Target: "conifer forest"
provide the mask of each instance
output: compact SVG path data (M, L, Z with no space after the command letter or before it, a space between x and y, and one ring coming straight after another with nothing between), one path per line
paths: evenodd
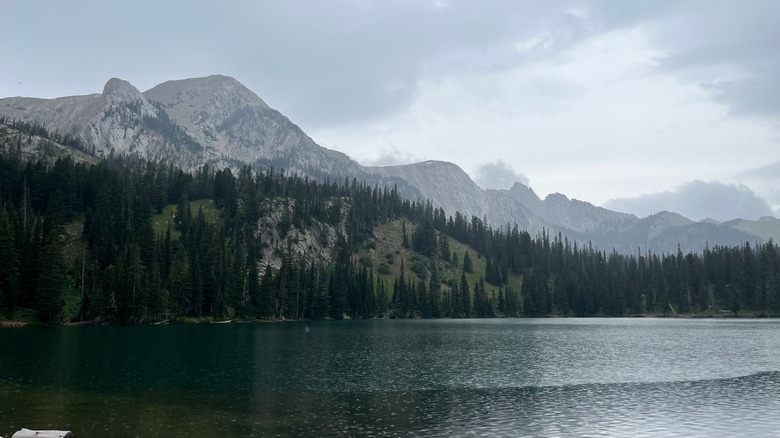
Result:
M512 224L493 228L477 217L449 216L426 200L404 200L394 187L371 186L356 180L320 181L274 169L215 169L205 165L191 174L166 163L112 156L92 164L67 158L25 159L20 148L26 134L5 137L6 147L0 156L0 305L7 315L28 311L40 322L97 321L124 324L182 320L233 319L462 318L478 317L670 315L675 314L780 316L780 253L775 242L747 242L737 247L712 246L701 253L622 254L545 231L534 236ZM327 257L314 257L291 238L269 243L258 230L258 223L273 216L274 234L282 237L324 226L336 232ZM390 270L375 254L378 227L401 222L403 231L386 235L403 253ZM167 211L171 220L159 223Z

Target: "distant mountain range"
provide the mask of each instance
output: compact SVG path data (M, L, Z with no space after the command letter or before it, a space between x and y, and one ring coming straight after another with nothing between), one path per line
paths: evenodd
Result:
M50 131L81 139L84 151L100 158L113 154L134 155L145 159L164 160L188 170L204 165L237 167L247 164L257 167L271 166L319 179L342 180L355 179L373 184L396 186L404 196L413 199L429 199L434 206L441 207L451 216L457 211L467 217L478 216L495 227L515 224L535 234L546 228L551 233L561 233L579 244L591 243L598 248L626 253L646 252L699 251L706 246L723 245L730 246L765 240L780 235L780 220L769 218L763 221L695 222L671 212L662 212L643 218L602 208L558 194L551 194L542 200L528 186L518 183L508 190L483 190L457 165L439 160L398 166L364 167L342 153L319 146L296 125L236 80L227 76L215 75L209 77L167 81L142 93L127 81L115 78L109 80L100 94L45 99L18 97L0 99L0 115L41 125Z

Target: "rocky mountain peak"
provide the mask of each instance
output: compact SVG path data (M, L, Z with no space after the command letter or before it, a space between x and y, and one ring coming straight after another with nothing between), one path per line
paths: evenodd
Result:
M247 106L265 110L269 109L268 105L258 96L234 78L221 75L213 75L205 77L167 81L144 92L145 96L151 100L159 102L168 107L175 107L185 103L189 106L207 109L216 112L222 112Z
M411 168L417 168L417 171L432 172L440 176L445 176L452 179L457 180L460 182L468 182L473 184L467 173L456 164L450 162L435 160L429 160L421 162L407 165L402 165Z
M102 94L109 102L119 101L126 102L145 101L143 94L128 81L117 78L111 78L105 85Z
M537 213L541 200L533 190L533 189L519 182L515 182L508 192L511 197L515 199L528 208Z
M550 204L557 204L564 205L569 203L570 201L568 197L560 193L552 193L545 197L544 202Z
M442 207L448 214L453 215L458 211L467 216L475 215L481 217L484 213L485 191L478 187L460 167L453 163L434 160L430 160L416 163L393 166L370 167L369 170L380 175L399 177L417 189L423 200L428 199L432 201L434 205Z

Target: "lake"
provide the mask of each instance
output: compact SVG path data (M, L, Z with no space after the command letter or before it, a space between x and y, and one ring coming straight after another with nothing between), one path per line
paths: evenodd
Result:
M475 435L498 436L776 436L780 430L780 320L627 318L549 319L335 321L111 327L27 327L0 330L0 436L9 436L21 427L71 429L76 437L315 436Z

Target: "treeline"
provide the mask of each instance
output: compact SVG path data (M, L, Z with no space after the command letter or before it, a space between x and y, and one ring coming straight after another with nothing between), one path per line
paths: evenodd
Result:
M83 152L94 156L94 147L88 147L77 137L67 133L63 134L58 132L51 132L42 125L34 122L30 122L22 120L12 119L0 114L0 125L6 125L28 136L36 136ZM22 135L17 135L13 146L21 148Z
M493 296L495 312L512 315L521 314L526 316L569 315L584 316L653 313L735 313L745 309L756 315L780 315L780 251L773 241L751 245L749 241L738 247L709 246L700 254L693 253L655 254L650 253L630 255L601 251L590 245L583 246L571 242L559 233L552 237L547 231L535 237L513 225L494 229L475 216L468 220L458 213L448 218L441 209L434 209L428 203L415 219L422 224L415 231L412 247L428 255L435 254L445 260L449 257L446 238L436 236L448 236L472 246L485 261L484 280L498 287L506 286L509 274L522 275L521 305L518 309L506 307L506 298L514 296L501 289ZM466 273L472 267L466 253L462 267ZM483 312L471 315L483 316Z
M167 320L180 317L253 318L490 317L494 316L601 315L741 311L770 315L780 315L780 258L774 242L729 248L716 246L699 254L620 254L571 243L561 234L533 236L513 225L494 229L477 217L449 216L429 202L411 202L400 197L396 188L373 187L354 180L320 182L272 169L257 172L246 166L236 172L204 166L191 174L167 164L115 157L90 166L62 158L51 165L22 161L18 153L0 154L0 306L12 313L18 309L34 309L41 321L100 319L122 324ZM323 261L284 247L275 248L278 264L262 256L271 243L260 240L257 220L277 213L274 200L287 201L276 227L282 237L291 230L327 226L339 231L331 261ZM402 235L395 237L415 255L407 267L402 260L399 274L375 271L372 262L365 263L375 228L392 220L404 220ZM175 220L167 227L155 228L152 215L176 204ZM200 209L192 211L193 200L211 199L218 212L215 218ZM473 252L457 253L451 249L451 240L467 243Z
M0 301L5 309L30 308L37 310L42 321L62 319L68 297L77 297L76 314L65 315L70 319L89 320L97 317L123 323L160 320L181 316L317 318L370 315L374 313L357 314L368 298L355 296L355 284L368 282L369 273L355 268L351 262L355 246L366 239L377 224L395 217L411 204L401 199L395 190L373 188L356 182L319 182L273 170L255 172L245 166L236 175L229 169L215 171L206 165L191 175L166 164L115 158L90 166L62 158L49 167L42 163L22 162L15 154L0 155L0 259ZM339 258L326 266L285 252L281 269L259 272L261 248L268 243L258 239L257 224L271 198L293 199L290 212L278 224L279 229L306 228L316 221L345 231L337 243ZM154 234L152 213L172 203L177 205L174 223L163 233ZM203 211L190 211L190 199L211 199L222 213L217 221L208 221ZM84 223L80 236L68 236L69 224Z

